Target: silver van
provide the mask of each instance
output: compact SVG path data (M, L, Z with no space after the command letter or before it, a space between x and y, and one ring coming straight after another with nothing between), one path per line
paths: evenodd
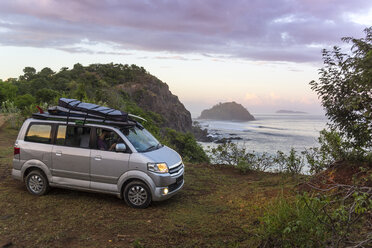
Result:
M153 201L161 201L169 198L178 192L184 185L184 165L179 154L170 148L161 144L144 128L138 123L130 125L82 123L72 119L65 121L48 118L30 118L25 121L19 132L14 148L14 154L12 176L25 182L27 190L33 195L42 195L46 193L50 186L96 192L113 194L125 200L128 205L135 208L146 208Z

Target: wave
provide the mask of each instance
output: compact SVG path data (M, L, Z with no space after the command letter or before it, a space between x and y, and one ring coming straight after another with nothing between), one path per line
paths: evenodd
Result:
M274 130L289 130L285 128L270 127L266 126L259 125L261 126L258 126L258 128L262 128Z

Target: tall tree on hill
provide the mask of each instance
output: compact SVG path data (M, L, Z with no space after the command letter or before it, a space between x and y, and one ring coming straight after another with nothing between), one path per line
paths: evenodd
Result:
M324 67L320 69L319 76L320 74L319 82L313 81L310 82L312 89L316 91L326 111L326 114L332 122L330 125L332 129L338 132L340 136L357 146L371 150L372 146L372 26L364 30L366 37L358 39L351 37L345 37L341 40L351 44L350 52L342 52L340 47L335 46L332 51L323 50Z

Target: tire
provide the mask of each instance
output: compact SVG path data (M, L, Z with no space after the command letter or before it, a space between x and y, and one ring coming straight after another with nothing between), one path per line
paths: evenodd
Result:
M131 182L125 186L123 194L124 195L124 199L127 205L133 208L147 208L151 202L152 199L151 192L146 184L140 181L133 181Z
M31 194L40 196L45 194L48 192L49 188L49 184L48 180L44 174L44 173L39 170L35 169L30 172L26 177L25 182L27 190L31 193Z

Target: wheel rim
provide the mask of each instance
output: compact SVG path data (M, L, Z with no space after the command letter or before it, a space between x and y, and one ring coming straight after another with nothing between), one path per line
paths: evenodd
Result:
M145 189L141 186L138 185L131 187L128 193L128 198L131 203L137 206L139 206L145 203L147 199L147 193Z
M30 189L32 192L37 194L41 192L42 191L44 186L44 182L42 178L38 175L33 175L29 178L28 183L28 185Z

